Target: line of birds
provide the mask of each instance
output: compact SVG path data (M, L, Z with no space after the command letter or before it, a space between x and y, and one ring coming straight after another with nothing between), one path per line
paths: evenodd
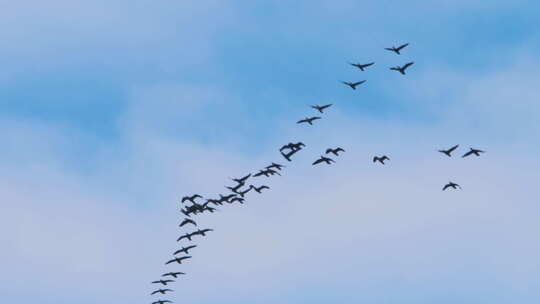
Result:
M244 204L247 194L252 191L260 194L265 190L271 189L268 185L255 185L249 181L255 178L264 177L268 178L276 175L281 176L281 172L286 166L273 162L255 173L249 173L239 178L229 178L237 184L230 186L225 186L231 193L219 194L219 198L204 198L200 193L182 197L180 212L184 217L178 226L182 228L190 226L194 227L198 230L184 233L177 238L178 243L187 241L192 242L195 237L206 237L208 233L215 230L208 228L200 229L197 223L192 217L199 214L216 212L216 207L235 203ZM186 273L178 271L163 273L160 279L150 282L161 287L153 291L150 295L164 295L174 291L166 287ZM199 245L193 244L187 245L183 244L181 248L176 250L165 264L182 265L193 257L189 253ZM290 142L279 148L279 152L286 161L291 162L294 155L307 146L302 142ZM324 155L313 161L313 166L323 163L330 165L336 161L327 155L337 156L346 151L342 147L326 148ZM312 126L314 121L322 119L322 115L334 104L309 106L319 112L320 116L307 117L298 121L297 124L306 124ZM400 66L393 67L389 69L397 71L404 75L406 70L415 62L410 62ZM386 155L372 157L373 163L379 163L383 165L391 159ZM461 156L464 158L472 155L479 156L485 151L471 148ZM396 47L384 48L399 55L403 49L410 44L406 43ZM456 145L448 149L442 149L437 151L450 157L460 145ZM374 62L364 64L348 63L363 71L376 63ZM366 80L355 82L347 82L341 82L356 91L356 87L366 82ZM461 189L460 185L451 181L443 186L443 191L449 188ZM157 300L151 304L174 303L169 300Z

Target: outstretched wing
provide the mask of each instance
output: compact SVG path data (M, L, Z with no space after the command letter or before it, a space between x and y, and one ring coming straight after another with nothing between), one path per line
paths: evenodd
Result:
M398 51L399 51L409 45L409 43L406 43L402 45L395 49Z
M317 159L314 163L313 161L312 165L314 165L318 164L324 161L322 158Z
M402 69L404 70L413 65L415 63L413 62L408 62L410 63L406 63L403 67Z
M452 152L459 147L459 143L458 145L456 145L452 147L450 149L449 148L447 152L451 153Z
M474 153L472 150L468 152L463 155L462 158L469 156Z

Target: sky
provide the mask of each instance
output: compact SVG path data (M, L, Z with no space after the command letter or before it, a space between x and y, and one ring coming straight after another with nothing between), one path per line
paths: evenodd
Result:
M539 303L540 255L537 186L540 175L540 89L538 82L540 39L539 3L531 1L348 1L107 1L3 1L0 16L0 133L3 148L0 159L0 239L1 245L0 300L25 304L148 303L157 300L150 283L172 269L163 265L179 247L180 197L197 193L211 198L225 192L231 178L254 172L274 161L287 165L280 176L255 180L272 188L263 194L249 196L245 205L222 206L217 213L196 217L199 227L215 229L197 243L189 263L173 269L188 273L170 287L175 292L161 299L204 304L291 303ZM278 147L291 141L307 143L290 163L279 156ZM347 150L331 165L310 165L330 146ZM317 114L309 105L333 103L313 126L295 124L297 120ZM415 61L405 77L387 68ZM471 146L487 151L481 157L460 158ZM455 157L448 158L436 151L460 143ZM442 186L451 180L461 184L462 190L441 192ZM384 166L371 163L372 156L387 154L391 160ZM400 56L383 48L410 42ZM375 61L364 73L347 63ZM354 91L339 82L368 80Z

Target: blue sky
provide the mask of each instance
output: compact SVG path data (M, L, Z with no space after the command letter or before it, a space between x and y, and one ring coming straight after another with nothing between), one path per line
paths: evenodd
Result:
M179 197L196 192L211 197L224 192L228 177L239 176L281 159L276 148L290 141L303 140L308 146L281 176L267 181L272 191L252 198L246 206L233 206L200 220L216 232L201 242L192 262L184 268L190 274L174 287L173 301L204 303L537 303L540 271L535 183L539 178L540 92L538 81L540 38L539 4L529 1L371 1L250 2L106 1L78 2L59 0L41 2L28 0L5 4L0 16L0 84L0 126L4 147L0 163L0 188L4 196L0 221L1 259L7 262L0 276L0 299L22 303L150 303L151 281L167 270L162 264L176 248ZM477 159L443 158L435 150L460 143L461 151L476 146L489 152ZM333 166L312 168L310 163L328 147L340 145L348 151ZM309 104L335 104L313 128L294 124L297 120L313 114ZM392 157L388 167L373 166L369 159L379 153ZM416 62L406 77L387 69L410 61ZM463 185L463 191L441 193L440 187L451 179ZM382 48L407 42L411 43L399 57ZM377 62L363 73L346 64L350 62ZM354 92L339 82L364 80L368 83Z

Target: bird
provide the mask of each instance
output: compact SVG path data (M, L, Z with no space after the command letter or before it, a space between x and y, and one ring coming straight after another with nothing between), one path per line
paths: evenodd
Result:
M377 162L377 161L384 165L385 164L384 161L387 160L391 160L385 155L384 155L381 157L374 156L373 158L373 162Z
M444 186L442 190L443 191L444 191L448 188L450 188L457 189L457 188L461 189L461 187L457 184L453 182L450 182Z
M251 177L251 173L243 177L238 179L232 178L232 180L238 183L243 185L248 178Z
M177 243L178 242L183 239L186 238L190 241L192 241L192 238L193 234L191 233L186 233L186 234L181 236L177 239Z
M415 63L413 62L409 62L404 65L400 67L401 66L391 67L390 70L400 71L399 72L403 75L407 74L405 73L406 69L413 65Z
M293 150L299 150L304 147L305 147L305 144L301 142L299 142L292 145L292 147Z
M394 52L399 55L401 50L410 44L408 43L406 43L398 47L397 48L393 46L390 48L386 48L384 49L390 51Z
M189 201L193 203L195 203L194 199L195 200L197 198L201 198L203 197L197 194L195 194L191 196L184 196L181 200L182 203L186 202L184 201Z
M177 264L182 264L182 261L188 259L193 258L190 256L184 256L182 257L175 257L174 259L170 260L169 261L165 263L165 265L175 262L179 263Z
M368 64L350 63L349 61L349 64L358 68L362 71L364 71L364 69L374 64L376 62L366 63Z
M261 193L263 189L271 189L268 186L264 185L263 185L259 187L253 186L255 185L250 185L250 189L251 188L257 192L257 193Z
M238 183L238 185L234 187L229 187L227 186L225 187L235 193L238 193L239 188L240 188L245 184L243 183Z
M237 201L242 204L244 203L244 198L240 198L236 197L232 199L231 199L230 203L235 203L233 202ZM248 190L246 190L244 194L250 191L251 189L252 188L248 188ZM243 197L243 194L240 195Z
M331 162L336 162L330 158L325 157L321 155L320 158L313 162L312 165L314 165L324 162L328 164L331 164Z
M165 294L165 293L169 291L171 292L174 290L168 289L159 289L155 291L150 294L153 295L157 293Z
M478 149L476 149L470 148L470 151L469 151L462 156L462 158L464 158L473 154L477 156L480 156L480 153L484 153L486 152Z
M213 231L213 229L205 229L201 230L199 229L192 234L198 234L202 236L206 236L206 234L205 233Z
M355 91L357 86L362 84L366 82L366 80L361 80L363 81L353 82L355 83L350 82L340 81L344 84L350 87Z
M451 157L451 153L460 146L459 145L459 144L456 145L446 150L438 150L438 152L440 152L448 156L449 157Z
M219 201L220 203L225 202L229 202L229 200L236 196L236 194L232 194L225 196L224 196L220 194L220 198Z
M188 217L190 217L190 213L192 212L190 212L186 209L181 209L181 213Z
M180 227L182 227L187 224L191 224L195 226L197 226L196 222L194 220L187 218L185 218L181 223L179 226Z
M166 273L162 275L162 277L173 276L171 277L178 278L179 275L185 275L185 273L181 272L168 272L170 273Z
M151 303L154 304L160 304L169 303L173 303L172 301L168 300L159 300Z
M286 153L280 152L283 157L288 161L290 162L291 160L291 158L289 158L297 152L296 150L291 150L290 152Z
M285 145L284 145L278 150L281 152L287 149L293 149L295 144L291 142L292 143L289 143Z
M315 109L321 113L323 113L325 109L326 109L333 105L334 104L327 104L322 106L316 105L312 105L311 108Z
M328 148L325 153L326 154L327 154L331 153L335 155L335 156L339 156L338 152L345 152L345 150L343 148L339 147L334 149Z
M321 119L321 117L316 117L318 116L314 117L307 118L297 121L297 124L306 123L310 124L310 125L314 124L312 122L315 120Z
M265 167L266 169L270 169L274 168L278 170L282 170L282 168L286 166L272 162L272 164L270 165Z
M182 249L180 249L174 252L173 255L177 255L179 253L184 252L185 254L189 254L189 252L188 251L192 249L197 247L197 245L190 245L192 246L182 247Z
M151 282L153 284L159 284L166 285L171 282L176 282L173 280L160 280Z

